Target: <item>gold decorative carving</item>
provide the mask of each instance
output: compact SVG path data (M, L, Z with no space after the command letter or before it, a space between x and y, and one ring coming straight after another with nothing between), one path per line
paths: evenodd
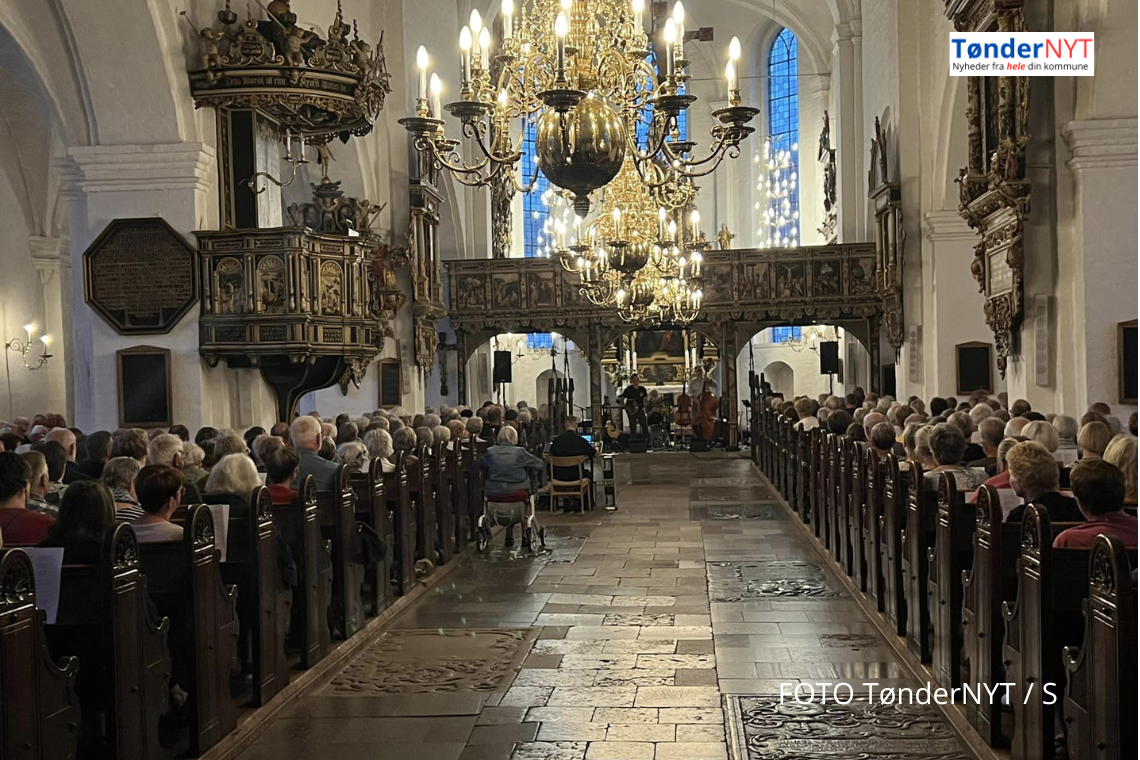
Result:
M817 159L823 166L823 186L824 220L818 231L825 241L834 242L837 237L837 176L836 151L830 144L830 121L828 113L825 109L823 116L823 125L819 140L819 147Z
M898 358L905 340L903 311L902 268L904 254L905 230L903 223L900 183L891 181L888 153L888 137L877 116L874 123L874 136L871 141L868 177L869 195L875 216L875 234L874 289L882 299L883 320L889 342Z
M286 290L284 262L279 256L266 256L259 260L257 266L258 308L261 313L268 314L279 314L285 312L285 298Z

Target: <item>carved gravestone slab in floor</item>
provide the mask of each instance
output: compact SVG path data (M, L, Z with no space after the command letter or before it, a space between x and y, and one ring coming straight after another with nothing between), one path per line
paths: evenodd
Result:
M494 692L505 691L527 655L539 629L417 629L388 631L362 649L344 668L315 691L320 696L347 696L463 692Z
M694 521L710 520L717 521L760 520L770 521L783 519L783 514L781 509L775 506L751 504L691 504L689 508L689 520Z
M761 563L749 562L717 562L707 563L710 602L739 602L749 599L806 597L811 598L839 597L844 595L830 581L825 570L818 564L799 561L770 561Z
M725 698L728 739L734 750L732 756L738 760L784 760L788 758L819 760L846 758L890 758L894 760L966 760L970 757L936 707L920 705L884 705L876 691L874 703L865 697L854 698L849 704L786 701L781 705L779 695L757 696L731 696Z

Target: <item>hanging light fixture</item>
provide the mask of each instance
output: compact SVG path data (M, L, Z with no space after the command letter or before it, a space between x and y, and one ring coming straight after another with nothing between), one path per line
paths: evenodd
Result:
M591 206L590 194L610 184L630 160L640 181L653 190L668 189L682 181L714 172L726 156L736 157L740 142L754 131L748 124L759 111L742 105L737 74L741 47L735 37L729 47L729 105L712 112L714 123L707 155L695 157L695 143L679 140L679 118L698 98L685 92L689 78L684 50L685 22L683 3L677 2L663 28L663 71L655 70L645 29L644 0L525 0L518 9L508 0L502 6L502 39L495 45L477 10L460 32L461 73L458 99L443 106L435 95L429 100L424 82L430 63L426 49L420 60L419 90L415 115L399 121L412 134L414 147L467 186L487 186L500 172L508 171L518 192L529 192L540 170L551 183L567 193L577 215L585 218ZM528 122L536 124L536 176L519 179L514 170L521 158L520 143ZM460 141L449 137L443 110L458 120L474 159L466 163L459 152ZM638 126L645 125L644 138L638 138Z

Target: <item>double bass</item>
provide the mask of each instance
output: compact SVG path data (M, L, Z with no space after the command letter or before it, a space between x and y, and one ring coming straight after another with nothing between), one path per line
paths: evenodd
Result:
M687 381L683 381L681 394L676 399L676 408L674 414L674 422L679 427L689 427L693 424L692 413L692 400L687 391Z
M719 399L708 390L704 389L697 402L697 414L693 426L695 431L703 438L707 440L712 440L716 423L719 417Z

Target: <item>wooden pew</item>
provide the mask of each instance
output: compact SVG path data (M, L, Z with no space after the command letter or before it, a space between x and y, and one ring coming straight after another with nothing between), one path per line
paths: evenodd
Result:
M878 612L885 613L885 599L883 575L882 538L882 521L884 496L883 487L885 474L887 467L885 460L879 458L875 451L869 447L864 450L863 461L863 489L865 505L862 540L863 544L863 558L866 576L866 592Z
M849 526L847 531L850 574L860 591L866 593L867 589L867 575L864 557L867 503L865 472L867 458L875 455L865 443L847 441L846 445L848 452L848 462L847 477Z
M963 671L968 674L964 680L973 687L978 684L990 686L1011 680L1005 674L1002 640L1005 624L1002 612L1003 603L1013 601L1017 594L1017 568L1021 547L1021 523L1004 523L1004 513L999 492L988 486L981 486L974 507L973 555L970 568L962 572ZM978 703L966 697L967 717L983 740L990 746L999 747L1009 743L1002 729L1002 711L999 699L991 700L987 697ZM1076 523L1057 523L1051 525L1052 535Z
M1014 708L1014 732L1011 749L1012 760L1028 760L1052 756L1054 750L1055 710L1062 709L1064 696L1062 683L1063 671L1062 649L1067 646L1080 646L1084 628L1080 615L1088 583L1088 551L1052 549L1053 531L1047 510L1032 504L1025 509L1021 530L1021 546L1017 572L1018 586L1016 600L1003 603L1004 628L1003 655L1006 671L1005 681L1010 682L1010 702ZM1050 694L1042 694L1051 683Z
M298 570L298 586L294 593L292 618L296 631L292 634L300 649L300 666L304 669L311 668L328 654L331 648L327 618L330 601L332 568L320 531L317 495L312 476L306 476L299 487L297 501L288 505L273 505L273 519L284 540L290 545Z
M844 436L832 435L832 441L834 461L832 466L833 480L833 493L832 552L833 556L847 575L851 575L849 540L849 502L850 468L849 443Z
M470 532L470 522L468 501L469 493L469 487L467 483L467 469L468 465L464 450L463 442L456 440L448 450L447 478L453 502L454 526L453 532L456 552L461 552L466 549Z
M468 521L467 526L468 541L473 540L474 532L478 518L483 511L481 453L475 439L469 437L463 450L465 485Z
M396 593L401 596L410 592L414 587L416 578L414 571L416 540L416 519L414 515L409 483L406 452L400 451L395 453L395 471L384 475L387 507L391 518L394 540L389 552L392 558L392 571Z
M350 475L350 483L355 495L355 519L366 524L379 535L388 549L382 561L362 567L363 577L369 584L369 601L373 616L378 615L394 601L394 590L391 580L391 570L395 548L395 537L388 510L382 460L377 456L370 461L368 473L354 473Z
M906 525L903 537L903 572L905 585L907 609L907 646L923 662L930 662L932 657L930 629L931 625L928 595L929 573L928 549L933 545L937 510L937 492L928 492L925 486L921 465L911 463L910 487L906 504Z
M202 755L237 727L237 707L230 692L230 677L234 661L236 632L236 588L224 586L219 572L213 521L209 508L200 504L189 507L182 541L138 544L139 568L146 577L149 596L161 614L171 621L168 637L176 683L188 693L187 705L180 714L185 716L189 739L189 751L194 756Z
M432 496L436 509L436 529L435 542L439 566L448 563L453 555L455 527L454 503L447 474L448 464L448 454L446 444L439 442L432 447L431 468L431 478Z
M1119 538L1100 535L1089 554L1088 575L1089 579L1082 646L1065 648L1064 661L1067 679L1064 706L1069 760L1118 760L1129 756L1137 744L1137 693L1133 677L1137 670L1137 624L1136 591L1132 584L1131 567L1126 550Z
M52 658L77 657L81 666L76 686L85 726L105 726L100 748L91 747L92 755L128 760L164 760L167 755L159 736L159 718L169 712L169 681L173 670L166 642L170 623L165 617L155 621L148 610L146 578L140 573L138 545L132 527L123 522L106 535L99 565L64 565L61 578L60 599L56 623L44 628Z
M784 473L785 491L785 498L797 513L799 512L799 497L797 492L798 468L798 432L794 427L794 422L783 418L782 422L785 442L785 469Z
M438 565L438 558L435 545L437 530L437 523L432 484L432 460L429 447L417 447L408 468L408 482L414 505L416 548L416 559L427 559Z
M230 516L227 533L227 560L219 566L223 582L237 587L237 609L243 644L248 641L250 666L253 678L251 701L253 706L262 706L289 683L289 669L284 646L289 624L292 601L292 593L281 576L277 563L276 529L273 519L273 506L268 489L262 486L253 490L250 499L250 509L246 517Z
M976 520L974 508L965 504L965 494L958 491L953 473L943 473L939 483L934 544L928 551L929 583L928 607L931 614L933 670L938 684L948 689L961 685L963 574L969 571L973 558L973 536Z
M908 495L910 488L910 480L917 465L911 463L909 469L901 469L899 459L892 453L888 458L883 489L883 513L881 519L881 543L882 573L884 585L884 608L887 621L898 635L906 636L908 613L905 576L903 566L904 553L903 538L906 522Z
M72 657L66 657L56 662L50 655L45 638L45 614L36 607L35 582L31 559L20 549L0 550L0 704L0 756L14 760L70 760L77 756L78 727L82 718L74 684L80 662Z
M837 557L837 543L835 539L837 488L838 459L835 440L830 434L824 433L821 446L823 461L822 491L823 511L823 527L822 542L834 559Z
M809 475L810 481L811 521L813 534L818 540L823 541L826 531L824 518L826 495L826 452L822 430L817 427L809 431L810 437Z
M785 500L792 500L790 472L790 429L782 415L777 415L775 419L776 425L778 459L777 464L777 478L780 491Z
M356 561L359 543L355 522L355 497L348 479L347 466L340 465L334 479L336 486L332 491L317 491L316 495L321 533L324 539L331 542L332 576L333 585L330 624L339 638L346 640L362 628L364 623L363 603L361 598L362 568Z
M796 470L794 475L796 479L795 490L795 497L798 504L801 519L806 524L810 523L812 516L812 500L811 495L812 485L811 474L812 466L811 462L812 440L810 431L794 427L796 436Z

